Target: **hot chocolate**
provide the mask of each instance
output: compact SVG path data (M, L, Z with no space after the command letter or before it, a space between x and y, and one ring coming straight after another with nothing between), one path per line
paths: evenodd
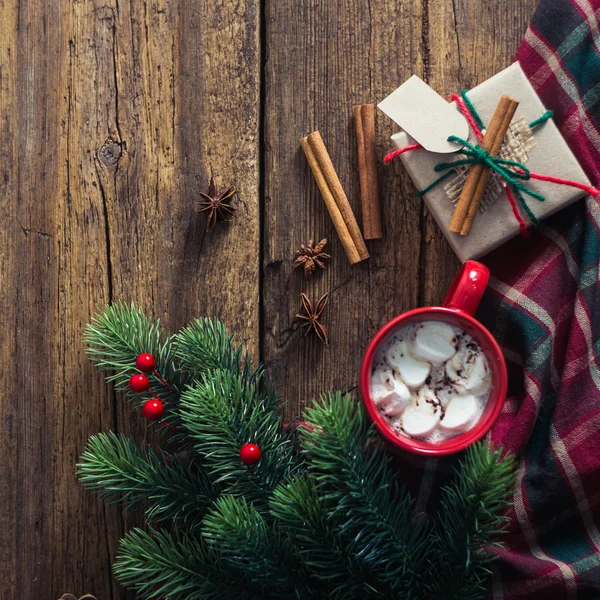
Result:
M440 321L425 321L401 328L382 344L374 359L370 386L371 396L378 408L394 429L407 436L432 441L440 441L454 436L471 428L481 416L490 393L491 379L488 361L481 348L471 335L459 328Z

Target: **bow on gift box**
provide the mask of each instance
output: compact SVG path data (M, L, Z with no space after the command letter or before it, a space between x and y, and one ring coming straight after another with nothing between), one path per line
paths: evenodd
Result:
M512 189L514 193L519 199L531 222L537 225L538 221L526 203L523 194L527 194L542 202L546 199L544 195L527 187L521 182L531 179L531 173L522 163L493 156L479 145L474 145L456 136L449 136L448 141L461 144L462 148L459 153L468 157L448 163L440 163L434 167L434 171L438 172L451 169L426 188L417 192L418 195L422 195L455 172L455 167L462 165L469 165L482 164L496 173L511 187L506 190Z
M491 171L502 179L503 188L522 233L527 233L528 225L521 215L515 200L516 195L532 226L538 225L538 221L525 200L524 195L528 195L539 201L545 201L544 195L527 187L524 182L534 179L575 187L581 189L594 196L599 193L596 188L574 181L533 173L521 162L497 156L518 102L503 96L485 134L483 121L467 95L467 91L463 90L460 96L454 94L450 96L450 100L455 102L465 117L478 140L480 144L473 144L466 140L454 135L448 136L448 141L460 144L461 148L458 153L465 157L451 162L437 164L434 168L435 172L447 171L423 189L417 192L420 197L455 173L458 166L471 166L471 171L462 192L449 229L463 235L468 235ZM386 164L396 157L406 152L422 148L421 144L414 144L395 150L384 158ZM528 125L530 129L540 126L552 117L552 111L547 111ZM483 182L479 181L484 169L487 169ZM476 173L473 167L480 166Z

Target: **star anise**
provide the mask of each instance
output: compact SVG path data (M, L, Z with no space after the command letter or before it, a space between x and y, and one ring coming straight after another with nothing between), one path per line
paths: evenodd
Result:
M318 321L328 301L328 293L325 294L319 299L314 308L311 302L305 293L300 293L303 313L297 314L296 317L303 322L301 322L301 327L306 327L305 337L312 331L317 335L323 344L328 345L328 337L327 328Z
M306 245L301 245L300 249L296 251L296 258L293 264L293 269L303 266L304 268L304 274L306 278L310 278L313 274L317 266L323 270L326 266L323 260L332 258L327 254L322 251L328 241L325 237L317 244L314 247L312 238Z
M220 193L214 181L214 177L211 177L208 191L205 193L199 192L202 199L197 202L197 212L207 212L206 229L210 232L215 226L218 219L228 223L232 220L229 218L233 215L236 209L231 203L236 193L235 187L229 187L225 192Z

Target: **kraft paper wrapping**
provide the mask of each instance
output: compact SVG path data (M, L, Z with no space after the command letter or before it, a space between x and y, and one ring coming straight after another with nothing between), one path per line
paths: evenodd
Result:
M424 195L424 199L433 216L460 260L476 259L485 255L521 232L509 202L503 192L484 212L478 214L469 235L466 237L447 231L454 207L444 187L447 182L443 182ZM514 62L511 66L469 91L468 95L485 124L489 123L500 96L504 93L520 102L513 123L522 117L529 123L540 117L546 110L518 63ZM533 129L535 147L529 150L526 165L532 173L557 177L591 185L588 179L552 119ZM532 212L540 221L584 196L585 192L573 187L529 179L526 186L546 196L543 202L525 195L525 199ZM440 175L433 170L438 163L456 160L457 154L438 154L418 149L399 155L417 189L423 189ZM391 138L398 149L416 142L402 130ZM472 134L468 140L472 143L478 142Z

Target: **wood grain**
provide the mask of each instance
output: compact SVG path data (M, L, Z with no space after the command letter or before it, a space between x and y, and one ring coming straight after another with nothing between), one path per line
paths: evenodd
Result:
M438 302L458 264L399 163L379 168L385 223L385 239L368 243L371 259L353 267L347 262L297 140L319 128L356 215L361 223L353 105L379 101L414 71L442 93L473 86L510 62L535 6L535 0L463 0L279 1L229 0L0 0L0 308L4 324L0 381L0 494L5 508L0 515L0 598L59 598L63 592L94 593L100 600L132 598L110 578L119 535L136 520L101 502L78 486L74 466L89 435L110 428L142 438L143 426L84 359L81 332L93 313L113 299L134 300L174 329L196 315L215 314L247 339L254 357L262 356L288 404L287 416L297 416L310 398L329 389L354 389L362 350L377 328L394 315L418 304ZM193 210L198 191L206 189L211 173L220 185L234 184L240 191L239 211L231 227L204 234L202 217ZM294 319L302 290L314 299L331 290L326 316L332 344L325 350L315 338L303 338ZM293 253L302 242L327 236L332 266L308 282L291 267ZM394 126L379 113L376 125L378 157L386 153Z
M419 304L439 303L459 264L423 203L414 196L414 190L398 163L380 170L385 228L384 240L368 242L371 259L355 266L348 265L332 229L296 140L315 129L320 130L355 213L360 214L355 134L351 122L352 105L379 101L415 72L442 94L475 85L510 63L537 2L499 1L485 3L456 0L401 2L390 0L320 2L284 0L266 3L267 63L265 73L265 203L263 355L280 391L289 402L288 416L292 417L315 396L331 389L353 390L356 385L361 356L372 334L391 317ZM331 290L329 305L324 316L330 331L330 346L324 349L316 338L303 338L294 319L302 290L314 299ZM333 255L330 268L307 282L291 266L292 253L304 241L327 236L331 241L327 251ZM395 126L379 112L377 119L377 144L380 160L390 147L389 137Z
M89 435L110 428L142 437L142 419L113 394L87 362L80 336L91 315L113 299L134 300L174 329L198 314L216 314L246 338L254 355L258 357L259 227L259 14L254 1L221 2L104 0L47 3L9 1L1 4L1 199L4 217L0 225L2 305L5 326L0 413L5 432L0 438L0 492L7 507L0 519L0 598L59 598L63 592L92 592L101 600L131 597L112 580L110 569L120 534L137 520L101 502L77 483L74 467ZM212 172L219 184L235 184L241 194L238 215L232 227L207 235L193 204L199 190L205 190Z
M419 45L421 12L419 3L378 2L376 7L360 2L285 2L268 3L266 17L268 57L266 68L265 157L264 355L268 368L289 405L288 416L294 416L315 396L330 389L354 389L360 356L368 340L385 320L417 303L418 263L415 259L415 242L418 249L420 215L417 202L406 193L406 202L390 202L390 198L401 198L403 186L408 191L408 180L397 166L391 167L395 176L382 176L382 194L386 226L383 240L367 242L372 258L352 267L346 260L296 141L308 132L319 128L330 152L335 167L360 223L360 207L355 135L352 120L352 106L372 102L390 92L411 68L420 69L422 57ZM315 337L302 338L294 319L302 290L314 299L330 290L330 304L323 315L330 332L331 345L324 349ZM292 272L290 258L301 243L326 236L330 241L326 251L332 255L331 267L306 282L298 271ZM392 131L390 124L378 119L380 156Z

